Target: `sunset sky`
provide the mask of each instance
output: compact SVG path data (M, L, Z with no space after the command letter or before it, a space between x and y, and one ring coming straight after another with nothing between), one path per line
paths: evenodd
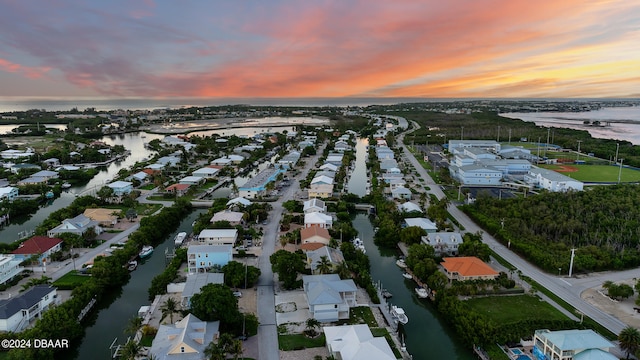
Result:
M285 1L273 0L211 1L207 0L187 1L124 0L92 1L49 0L45 1L0 0L0 97L17 96L120 98L125 97L241 97L475 97L640 97L640 0L537 0L431 0L413 1L341 0Z

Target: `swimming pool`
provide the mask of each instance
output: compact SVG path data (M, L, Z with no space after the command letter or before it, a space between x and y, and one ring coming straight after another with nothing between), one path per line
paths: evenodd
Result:
M516 348L512 348L510 349L511 351L514 355L519 355L524 353L520 350L521 349Z

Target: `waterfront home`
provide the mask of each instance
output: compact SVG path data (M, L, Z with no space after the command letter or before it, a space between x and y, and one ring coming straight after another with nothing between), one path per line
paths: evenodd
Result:
M155 163L156 164L151 164L146 166L145 169L148 169L155 172L161 172L166 166L165 164Z
M334 179L330 177L323 175L321 176L317 176L312 179L310 184L312 185L316 185L326 184L331 185L334 183Z
M230 262L233 258L231 245L190 245L187 251L188 273L189 274L205 273L214 268L220 268Z
M333 220L332 216L327 215L323 213L317 212L306 213L304 220L304 228L314 227L318 227L328 229L332 227Z
M378 160L381 161L385 159L394 159L394 151L386 146L377 146L375 150L376 151L376 155Z
M391 189L392 198L397 199L405 199L410 200L412 196L412 192L407 188L403 186L399 186L392 190Z
M31 170L35 169L40 170L41 168L40 166L33 164L23 163L19 163L21 164L5 164L5 167L9 166L9 171L10 169L11 173L17 174L22 170Z
M582 191L584 184L580 181L551 170L540 168L534 166L529 170L528 174L524 176L524 181L533 186L555 192Z
M58 172L54 171L45 170L41 170L31 175L31 177L38 178L42 178L46 180L55 179L53 178L58 178Z
M314 243L320 243L324 245L328 245L330 241L331 237L328 230L326 228L318 226L311 226L300 229L301 244Z
M60 160L57 158L51 158L44 160L43 163L45 166L50 168L60 166Z
M166 166L170 166L175 167L181 161L180 157L176 156L165 156L156 160L156 163L161 164Z
M238 233L238 229L205 229L200 232L197 239L201 244L212 245L234 245L237 239Z
M395 178L391 179L385 179L385 181L389 187L390 191L393 192L393 190L394 190L401 187L406 187L406 181L402 178Z
M319 167L319 169L324 170L335 172L339 169L339 166L333 164L327 163L326 163Z
M11 201L13 201L19 194L19 189L16 187L7 186L5 187L0 187L0 201L6 200Z
M258 197L263 195L266 189L267 183L274 182L279 174L285 171L281 169L271 168L266 168L253 177L242 186L238 188L239 196L245 198L250 199L254 199Z
M38 257L37 261L41 263L44 261L49 261L52 254L61 250L62 246L62 239L53 237L37 236L33 236L19 245L19 246L16 250L12 251L16 260L23 261L28 259L34 256Z
M398 209L400 212L404 212L409 213L414 211L422 213L423 212L419 205L409 201L405 202L405 203L398 205Z
M342 154L329 154L326 159L325 162L339 167L342 166L342 163L344 155Z
M552 331L545 329L540 330L536 330L534 334L534 346L532 350L533 355L539 359L586 359L609 360L617 360L619 356L615 356L608 351L616 346L615 345L591 329L583 330L568 330Z
M294 167L300 159L301 153L297 151L291 151L280 159L278 160L276 164L281 168L286 169L290 169Z
M325 335L326 345L330 355L335 359L350 360L395 360L396 358L390 346L384 337L374 337L368 325L364 324L357 325L329 326L322 327Z
M222 158L218 158L211 161L210 164L215 165L224 166L228 166L232 164L232 160L226 157L220 157Z
M333 248L327 246L323 246L315 250L310 250L306 252L307 261L307 265L311 270L312 274L319 274L318 264L322 262L323 255L329 261L331 268L329 269L332 273L338 266L338 265L344 262L344 256L339 249Z
M434 249L436 256L448 255L449 256L456 256L458 252L459 245L463 243L460 233L454 232L433 232L421 237L421 241L425 244L432 246Z
M129 179L139 181L140 183L144 183L149 175L145 172L143 171L139 171L141 172L137 172L129 177Z
M102 208L88 208L84 211L83 215L94 221L98 222L99 226L104 227L112 227L116 225L118 220L118 210Z
M81 214L71 219L64 219L60 225L48 231L48 236L52 237L58 234L65 233L71 233L82 236L89 228L94 228L96 234L100 234L102 231L97 221L92 220L84 215Z
M491 280L498 277L499 273L492 268L477 257L445 257L441 263L447 277L451 280L463 281L470 280Z
M13 149L5 150L0 152L0 156L4 159L17 159L29 157L30 157L36 154L35 153L32 148L31 150L29 147L26 151L17 150Z
M17 275L21 273L25 269L20 266L22 260L15 258L15 255L0 254L0 284L4 284L8 281L12 279Z
M304 213L319 212L326 212L327 208L324 201L321 200L316 198L312 198L312 199L305 201L304 200L304 204L303 209Z
M226 158L230 159L233 164L239 164L245 159L243 156L234 154L230 154L226 156L228 157Z
M56 288L49 285L42 284L37 285L18 295L7 299L0 300L0 331L17 333L26 328L53 304L58 304L59 300L56 293Z
M356 296L357 288L352 279L343 280L336 274L325 274L323 275L307 275L303 276L303 287L304 291L312 317L321 322L334 322L343 319L348 319L350 307L356 307Z
M133 190L133 183L125 181L116 181L105 185L108 187L112 189L113 191L114 196L119 196L117 197L131 193Z
M49 181L45 178L41 177L34 177L32 176L25 179L20 180L17 184L20 186L28 185L32 185L47 184L48 182Z
M189 309L191 305L191 299L195 294L199 294L203 286L210 284L224 284L224 273L208 273L197 273L191 274L187 277L181 292L181 304L184 309Z
M197 186L206 182L206 179L202 177L194 176L186 176L178 181L179 184L186 184L190 185Z
M219 321L209 322L202 321L192 314L188 314L186 317L174 324L160 325L151 346L149 353L154 359L161 360L186 360L201 359L205 358L204 352L208 345L219 337Z
M334 185L332 184L314 184L309 186L308 193L308 198L328 198L333 196L333 191Z
M190 184L174 184L165 188L165 191L172 193L173 193L178 197L184 196L187 192L191 186Z
M219 221L228 221L231 226L244 225L244 212L237 212L228 210L224 210L214 214L210 221L212 223Z
M404 227L416 226L421 228L427 232L428 233L432 233L437 231L437 225L433 222L430 220L426 218L407 218L405 219L404 220Z
M334 145L334 150L340 152L348 151L351 150L351 147L346 141L342 140L338 140Z
M220 170L216 168L208 167L204 167L199 169L192 172L192 176L199 177L207 179L212 178L214 178L216 175Z
M385 159L380 162L380 169L383 171L394 168L398 168L398 164L396 160L392 158L390 159Z
M252 203L251 201L242 197L236 197L236 198L229 200L226 205L227 207L236 206L240 206L245 207L251 205Z

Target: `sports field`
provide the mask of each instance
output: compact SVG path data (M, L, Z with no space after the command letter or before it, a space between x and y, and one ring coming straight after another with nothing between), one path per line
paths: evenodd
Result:
M555 171L580 181L587 182L618 182L619 173L620 174L620 183L633 182L640 182L640 171L623 167L621 171L619 166L613 165L580 165L539 165L540 167Z

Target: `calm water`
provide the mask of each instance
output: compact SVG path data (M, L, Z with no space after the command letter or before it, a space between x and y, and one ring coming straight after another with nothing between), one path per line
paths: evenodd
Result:
M354 171L352 173L348 183L348 192L362 197L366 195L367 181L368 180L367 175L366 161L368 156L366 148L368 144L368 138L358 138L356 146L356 158Z
M595 138L622 140L628 141L635 145L640 145L640 107L615 107L613 108L603 108L597 111L583 112L543 112L521 113L504 113L500 115L505 117L519 119L526 121L533 122L538 125L548 127L560 127L583 130L586 130ZM596 127L586 126L582 123L586 120L592 121L597 120L603 123L607 121L618 121L622 120L628 122L622 123L613 122L610 126L604 127ZM627 123L633 121L635 123Z
M428 300L418 298L414 291L415 283L402 277L402 271L396 264L396 251L385 249L380 250L373 242L374 230L367 216L362 213L357 215L353 221L353 226L359 233L359 237L363 240L371 265L371 274L374 281L380 281L383 287L390 291L393 295L389 302L403 308L407 314L409 321L404 327L404 339L408 352L412 355L414 360L436 359L441 360L470 360L475 358L472 351L459 342L453 329L449 328Z
M75 359L111 359L109 347L116 337L121 345L126 341L124 330L132 317L137 316L138 309L142 306L152 304L148 299L148 289L153 278L165 269L165 259L164 255L165 249L174 249L174 238L177 233L183 231L188 233L192 231L192 223L200 214L207 211L206 209L197 209L183 220L176 231L170 234L164 242L156 247L152 256L138 266L137 270L132 272L130 281L123 287L121 292L111 304L104 304L109 306L93 317L91 325L86 329L84 338L75 355Z

